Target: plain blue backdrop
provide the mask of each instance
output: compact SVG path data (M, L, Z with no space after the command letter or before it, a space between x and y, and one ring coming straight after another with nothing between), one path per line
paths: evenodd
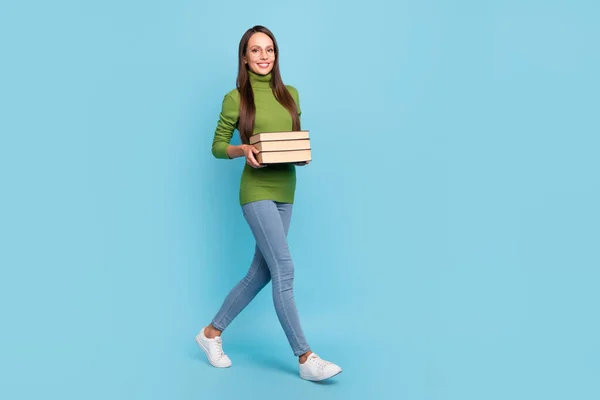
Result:
M266 2L169 0L138 1L6 1L0 5L0 207L0 399L263 399L350 398L432 400L599 399L600 366L599 280L600 252L599 5L592 1L320 1ZM246 273L255 243L239 209L237 196L243 160L215 160L209 151L223 95L235 86L238 40L254 23L267 25L279 39L282 79L298 88L303 110L303 128L311 130L314 162L298 170L298 192L289 240L296 267L296 299L306 334L316 353L341 365L345 371L326 385L302 381L274 311L269 285L231 326L223 338L234 367L223 371L210 367L194 342L196 331L209 322L230 288Z

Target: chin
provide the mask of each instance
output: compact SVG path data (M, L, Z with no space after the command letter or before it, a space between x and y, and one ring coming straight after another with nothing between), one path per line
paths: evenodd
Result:
M257 67L254 68L254 72L261 75L266 75L272 72L273 68L272 66L269 68L265 69Z

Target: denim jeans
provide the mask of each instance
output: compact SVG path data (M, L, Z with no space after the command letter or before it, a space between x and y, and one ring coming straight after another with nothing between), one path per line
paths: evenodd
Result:
M254 258L246 275L230 292L211 323L219 330L224 331L232 321L254 298L272 279L272 295L277 316L295 356L299 356L310 349L306 341L301 327L293 293L294 268L287 242L287 236L291 220L292 204L266 200L247 203L242 206L243 214L249 225L256 241Z

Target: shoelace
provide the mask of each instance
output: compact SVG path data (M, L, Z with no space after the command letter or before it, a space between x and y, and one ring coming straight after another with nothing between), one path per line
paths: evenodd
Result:
M215 338L214 344L217 351L217 355L219 359L220 358L224 355L224 353L222 349L222 340L219 336L219 338Z
M332 363L331 362L324 360L317 356L318 357L314 357L310 358L310 361L322 368L324 368L328 365Z

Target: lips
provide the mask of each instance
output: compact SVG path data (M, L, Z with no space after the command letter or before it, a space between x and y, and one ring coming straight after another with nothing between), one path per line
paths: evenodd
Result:
M268 68L270 64L271 63L257 63L258 66L262 68Z

